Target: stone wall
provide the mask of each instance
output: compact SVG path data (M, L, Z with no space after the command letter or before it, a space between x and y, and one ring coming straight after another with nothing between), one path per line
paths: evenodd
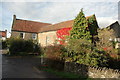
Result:
M11 33L11 37L14 38L19 37L20 36L20 32L12 31Z
M96 67L87 66L82 64L75 63L71 62L73 63L70 62L66 62L64 66L64 70L67 72L71 72L76 74L80 74L81 76L93 78L120 78L120 71L106 68Z
M32 39L32 35L33 33L24 32L25 36L24 34L24 39L27 40ZM11 37L15 38L20 37L20 33L22 33L17 31L13 31L12 30Z
M42 47L49 46L49 45L53 45L55 42L57 38L56 33L56 31L50 31L46 32L38 33L37 38L38 43L40 43ZM27 40L32 39L32 33L24 32L25 34L24 39ZM16 38L16 37L20 37L20 32L16 31L12 31L11 36L11 37Z
M50 31L46 32L43 32L38 34L38 38L39 42L43 48L44 47L46 46L53 45L55 43L56 37L56 31Z

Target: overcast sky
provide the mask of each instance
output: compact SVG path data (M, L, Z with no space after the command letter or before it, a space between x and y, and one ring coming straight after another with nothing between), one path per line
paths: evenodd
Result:
M95 14L99 25L99 27L105 27L113 23L118 20L118 2L76 2L72 1L70 2L66 1L58 2L55 1L51 2L33 2L27 2L23 1L25 2L4 2L0 3L0 9L1 7L0 13L2 13L2 15L0 15L0 18L3 20L0 20L0 24L3 24L0 27L0 31L1 29L3 30L7 29L10 33L12 24L13 18L14 13L17 17L19 19L31 20L41 22L51 23L53 24L58 23L60 22L69 20L74 19L79 12L82 7L85 14L85 16L89 16L93 14ZM8 36L10 36L9 34Z

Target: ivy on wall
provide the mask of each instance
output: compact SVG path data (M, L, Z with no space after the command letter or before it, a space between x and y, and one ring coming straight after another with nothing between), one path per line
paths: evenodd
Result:
M59 30L57 30L56 35L57 33L57 37L59 40L58 41L60 44L64 44L64 40L67 38L65 37L70 35L70 30L73 28L70 27L68 28L63 28Z

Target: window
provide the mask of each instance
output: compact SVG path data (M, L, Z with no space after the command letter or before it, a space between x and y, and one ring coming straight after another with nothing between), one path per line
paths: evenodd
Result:
M23 38L24 40L25 33L20 33L20 38Z
M120 42L120 38L118 38L118 42Z
M50 37L48 35L47 37L47 43L51 42L50 41Z
M46 45L47 47L50 43L50 36L46 36Z
M35 40L37 39L37 34L33 33L32 35L32 39Z
M120 38L115 38L115 42L120 42Z

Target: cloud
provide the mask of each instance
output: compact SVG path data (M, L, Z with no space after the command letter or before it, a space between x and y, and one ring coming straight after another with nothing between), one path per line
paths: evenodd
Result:
M91 0L93 1L87 0L2 0L2 2L118 2L120 0L99 0L101 1L97 0Z
M4 27L3 28L3 29L8 28L9 32L11 29L13 14L16 14L17 18L22 19L37 21L42 22L52 23L56 23L68 20L74 19L79 12L82 7L86 16L91 16L89 15L95 14L96 16L100 27L105 27L111 23L112 23L116 20L117 20L118 13L117 2L85 2L26 2L24 1L26 0L21 0L25 2L4 2L2 4L2 16L1 15L3 21L2 23ZM3 15L5 17L2 17Z
M53 2L37 2L39 3L33 2L28 2L30 3L23 2L19 3L13 2L9 2L11 3L4 3L3 6L5 5L5 6L8 10L9 11L13 14L15 14L20 18L27 19L38 20L42 20L44 21L56 23L58 21L70 19L75 18L75 17L79 12L81 8L84 8L85 13L87 16L91 15L95 13L97 15L95 16L102 17L106 17L111 16L109 17L116 15L117 13L117 3L104 3L100 2L96 3L87 3L83 2L79 3L75 2L58 2L60 3L55 2L51 3ZM114 11L114 15L113 13Z
M120 24L120 2L119 0L118 7L118 18Z
M117 21L119 20L117 19L115 19L111 17L99 17L98 19L97 17L98 24L100 28L104 28L108 26Z

